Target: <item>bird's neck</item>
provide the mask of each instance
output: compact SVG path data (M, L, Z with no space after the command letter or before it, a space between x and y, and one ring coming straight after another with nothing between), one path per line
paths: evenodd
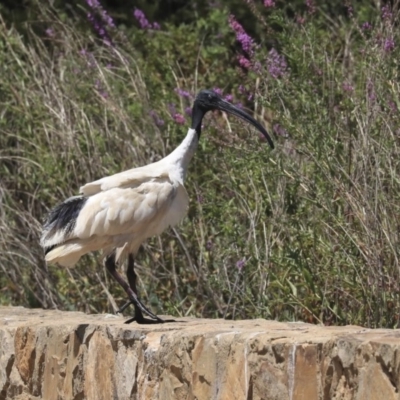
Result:
M179 179L182 183L185 178L188 166L193 156L198 144L199 136L195 129L190 128L186 136L179 146L171 153L167 157L169 162L170 162L176 166L177 179Z

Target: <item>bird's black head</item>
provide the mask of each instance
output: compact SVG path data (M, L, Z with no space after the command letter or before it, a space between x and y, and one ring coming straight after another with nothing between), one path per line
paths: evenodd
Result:
M222 99L222 97L216 92L212 90L203 90L198 93L198 94L195 100L195 106L199 107L201 109L205 112L213 110L218 109L218 104Z
M203 90L198 93L193 106L192 115L192 129L195 129L200 137L201 131L201 125L203 117L208 111L219 110L232 114L250 123L258 129L265 137L272 149L274 145L271 138L268 133L262 125L247 113L222 98L219 94L212 90Z

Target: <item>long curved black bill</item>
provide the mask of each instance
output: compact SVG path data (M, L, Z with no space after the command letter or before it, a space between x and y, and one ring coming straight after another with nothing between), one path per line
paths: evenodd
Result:
M250 123L262 133L268 142L271 148L274 149L274 144L270 136L264 127L256 120L251 116L239 108L226 101L222 99L218 103L216 108L222 111L229 113L238 117Z

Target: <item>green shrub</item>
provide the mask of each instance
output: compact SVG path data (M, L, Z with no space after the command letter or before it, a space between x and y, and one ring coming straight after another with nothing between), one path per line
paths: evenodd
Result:
M194 22L178 24L174 18L161 21L161 29L142 29L139 25L107 26L104 35L77 10L75 15L32 3L29 20L13 24L0 21L0 91L3 97L0 118L0 267L1 303L103 312L125 301L125 294L107 277L99 254L85 256L73 270L46 265L38 243L41 221L48 210L67 197L76 194L82 184L122 170L150 163L167 155L183 138L191 119L186 112L199 88L218 88L251 110L275 135L276 148L272 153L261 139L244 124L219 114L208 115L198 151L190 167L187 186L191 202L188 216L180 226L146 242L137 260L142 298L158 313L209 317L256 318L392 327L397 326L399 310L398 214L399 194L399 98L397 9L374 9L367 1L341 14L332 14L328 6L313 7L276 1L270 8L253 3L234 10L237 18L251 11L254 19L243 24L253 38L233 20L228 6L203 8Z

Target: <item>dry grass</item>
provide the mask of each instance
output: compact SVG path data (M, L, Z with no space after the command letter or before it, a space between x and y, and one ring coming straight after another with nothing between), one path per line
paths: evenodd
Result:
M221 29L229 43L227 15L217 9L207 40L197 41L199 34L194 27L169 27L169 32L114 32L115 46L106 46L73 20L61 20L55 12L40 7L38 20L53 27L54 35L46 36L36 24L26 24L21 31L1 23L0 88L3 106L0 112L0 237L0 302L32 306L55 307L93 312L111 311L125 296L109 279L97 254L85 257L73 271L45 265L38 243L42 218L48 210L87 182L115 172L157 160L176 147L187 128L177 125L171 115L171 102L182 115L190 102L174 93L175 86L195 93L195 87L233 87L240 81L254 93L255 114L276 132L277 149L271 153L242 123L216 115L208 116L199 150L191 167L187 185L192 201L188 217L181 226L147 242L138 259L142 296L156 311L184 315L236 318L261 317L337 324L356 323L368 326L397 326L399 307L399 156L398 49L385 50L385 38L398 39L395 11L391 21L376 19L370 32L362 31L359 19L330 21L323 14L311 17L306 25L295 24L274 10L283 22L275 37L288 61L287 75L275 80L266 69L246 74L235 69L217 33ZM266 50L261 45L254 56L264 63ZM276 124L287 131L288 137L283 137Z

